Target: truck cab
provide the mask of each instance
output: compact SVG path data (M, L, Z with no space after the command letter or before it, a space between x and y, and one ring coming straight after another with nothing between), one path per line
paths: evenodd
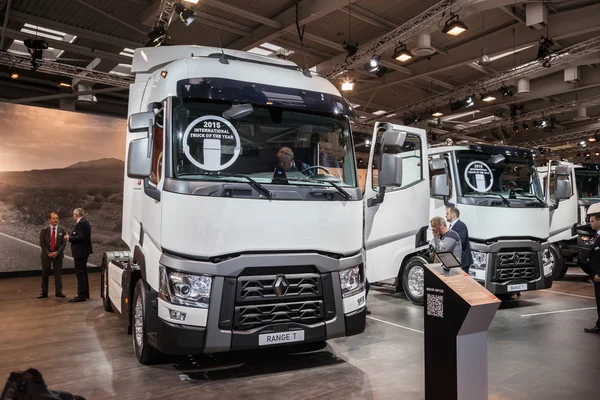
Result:
M446 206L453 205L460 210L460 219L468 228L473 264L469 266L469 275L482 284L492 293L499 296L534 290L549 288L552 284L552 274L548 243L549 231L549 206L543 198L543 189L536 170L533 154L530 150L506 146L483 145L437 147L429 149L430 160L443 160L447 166L445 173L450 177L450 194L445 197L436 196L432 193L430 207L430 216L446 216ZM565 196L565 182L558 183L558 197Z
M547 165L537 168L544 185L544 193L546 201L551 205L550 224L550 248L553 265L553 280L561 279L566 273L569 267L578 266L585 268L585 258L580 256L585 253L579 252L577 227L586 224L586 214L590 205L600 201L600 164L588 163L572 163L564 161L550 161ZM555 183L556 179L568 180L572 188L569 198L561 201L556 200L556 190Z
M160 354L199 354L299 344L358 334L365 329L365 271L363 253L363 193L358 189L355 154L349 118L354 112L335 87L325 79L307 74L292 62L239 51L193 46L171 46L136 49L132 66L136 78L130 89L122 237L131 251L105 253L102 269L102 297L106 311L116 311L132 335L135 355L142 364L152 363Z

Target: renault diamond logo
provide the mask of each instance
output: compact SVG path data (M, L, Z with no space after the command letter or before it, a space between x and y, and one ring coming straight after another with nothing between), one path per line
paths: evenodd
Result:
M285 295L289 286L288 282L287 281L283 275L279 275L281 276L278 276L273 286L275 292L278 297L281 297Z

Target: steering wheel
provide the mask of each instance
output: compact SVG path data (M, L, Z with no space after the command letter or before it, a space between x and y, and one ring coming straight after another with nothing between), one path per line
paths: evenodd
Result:
M310 170L320 169L324 170L327 174L331 175L330 171L326 168L322 166L310 166L301 171L301 173L304 173Z

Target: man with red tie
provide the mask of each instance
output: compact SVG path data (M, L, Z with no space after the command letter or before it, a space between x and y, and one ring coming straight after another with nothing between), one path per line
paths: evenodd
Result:
M54 212L49 212L48 217L49 225L41 230L39 239L41 250L42 276L42 289L39 299L48 297L48 284L51 268L54 268L55 282L55 297L65 298L65 296L62 292L62 268L64 256L64 250L66 245L66 241L64 237L66 233L63 229L58 226L59 219L58 214Z

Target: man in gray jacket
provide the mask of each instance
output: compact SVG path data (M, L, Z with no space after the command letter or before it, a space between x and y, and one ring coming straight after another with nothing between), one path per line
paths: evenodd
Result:
M431 219L430 222L433 234L433 238L430 242L430 256L433 260L436 252L452 252L459 262L461 260L462 250L460 235L455 231L448 229L444 218L437 216Z

